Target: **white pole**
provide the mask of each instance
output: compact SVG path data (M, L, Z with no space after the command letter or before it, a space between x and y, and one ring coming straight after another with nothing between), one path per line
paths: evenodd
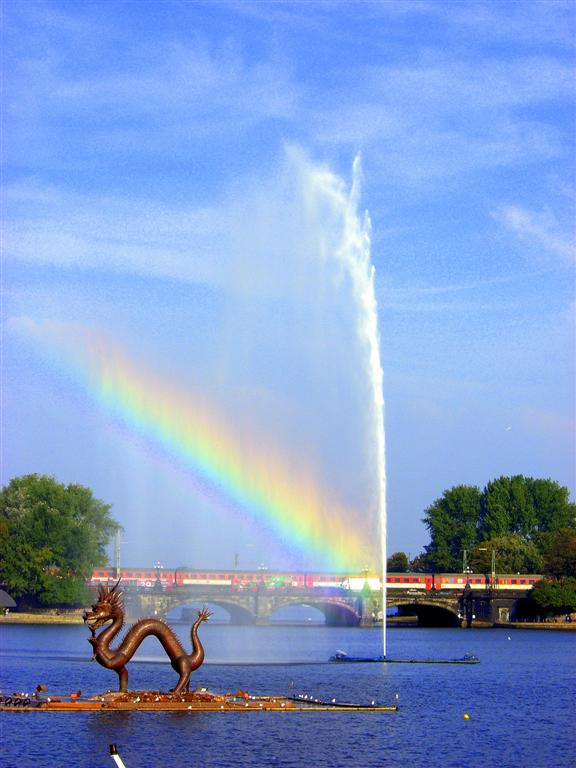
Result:
M120 768L127 768L118 753L117 750L116 744L110 744L110 754L116 765Z

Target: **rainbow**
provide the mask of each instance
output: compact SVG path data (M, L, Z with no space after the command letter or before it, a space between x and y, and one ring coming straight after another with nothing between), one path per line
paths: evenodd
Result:
M45 352L48 343L50 355L66 366L74 379L115 422L152 445L175 462L214 498L220 498L223 504L249 516L275 533L280 540L307 556L322 561L324 567L337 570L359 569L365 565L376 532L363 531L358 522L358 513L345 508L320 487L316 479L310 472L284 457L267 437L253 433L247 435L224 419L204 395L186 389L135 362L118 343L105 336L81 326L46 322L41 324L29 323L27 330L40 341Z

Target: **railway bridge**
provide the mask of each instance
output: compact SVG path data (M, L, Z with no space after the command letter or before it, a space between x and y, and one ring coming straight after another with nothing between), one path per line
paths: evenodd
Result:
M164 591L160 588L144 589L127 589L124 594L129 619L153 615L163 616L180 607L185 612L188 607L206 604L219 606L227 611L233 624L268 625L276 612L287 606L302 605L316 608L324 615L326 624L332 626L373 626L381 603L380 594L368 591L354 592L344 589L330 591L312 588L263 589L241 591L223 587L189 586ZM462 590L441 589L419 590L408 587L387 590L387 608L397 608L400 615L416 615L420 626L467 626L492 624L515 619L520 601L526 597L525 591L513 590L500 591L496 588L474 590L467 586Z

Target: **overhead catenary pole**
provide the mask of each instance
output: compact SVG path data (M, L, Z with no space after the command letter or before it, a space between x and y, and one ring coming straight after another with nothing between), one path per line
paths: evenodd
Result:
M115 534L114 555L114 575L116 579L120 578L121 572L121 533L120 529L117 529Z

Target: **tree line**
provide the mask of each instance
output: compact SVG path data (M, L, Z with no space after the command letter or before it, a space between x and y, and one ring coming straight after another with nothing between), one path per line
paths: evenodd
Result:
M431 539L422 553L410 561L404 552L395 552L388 560L389 571L444 572L461 572L467 570L478 573L529 573L542 574L549 577L534 590L534 599L552 611L569 612L576 609L576 505L571 502L569 489L550 479L537 479L518 475L510 477L503 476L491 481L482 489L476 486L458 485L447 490L425 509L423 520Z
M399 572L461 572L465 570L489 574L494 566L496 573L538 573L550 577L535 590L555 610L576 609L576 505L570 501L568 489L552 481L518 476L497 478L481 489L475 486L457 485L447 490L425 510L423 520L430 535L430 542L412 562L404 552L396 552L388 560L388 570ZM87 598L85 583L94 568L107 565L106 546L119 527L111 515L111 506L95 498L90 489L78 484L64 485L45 475L30 474L13 479L0 492L0 584L23 604L31 606L83 605Z
M107 564L106 546L119 526L110 515L111 506L95 498L90 489L78 484L63 485L50 476L30 474L12 479L0 492L0 584L24 606L32 607L84 605L88 596L85 581L91 576L93 568Z

